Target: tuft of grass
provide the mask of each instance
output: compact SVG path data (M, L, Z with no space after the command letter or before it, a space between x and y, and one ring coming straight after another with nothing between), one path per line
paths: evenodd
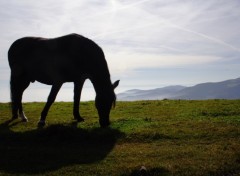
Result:
M194 175L198 176L225 175L240 175L240 100L207 100L203 101L171 100L163 100L161 101L151 101L117 102L117 106L111 113L111 126L105 129L99 128L98 115L93 102L84 102L80 104L81 115L85 118L85 122L76 124L73 119L72 114L72 107L73 103L67 102L60 102L54 103L49 112L46 128L38 129L37 124L44 103L24 103L25 114L28 116L29 122L25 124L19 120L10 121L11 115L8 103L0 103L0 175L48 175L52 176L57 175L101 175L132 176L141 174L139 170L142 166L146 167L148 175Z

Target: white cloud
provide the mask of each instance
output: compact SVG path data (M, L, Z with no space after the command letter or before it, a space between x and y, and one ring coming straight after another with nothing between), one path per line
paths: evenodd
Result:
M108 61L109 66L113 73L115 72L113 71L124 73L124 72L139 69L151 69L160 68L158 69L165 68L176 68L189 67L194 67L198 66L202 64L206 64L211 63L222 60L222 58L216 56L194 55L163 55L147 54L125 53L118 53L117 55L107 54L106 57Z

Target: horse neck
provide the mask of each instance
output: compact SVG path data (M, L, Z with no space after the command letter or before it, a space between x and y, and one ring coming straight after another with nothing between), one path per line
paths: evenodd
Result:
M112 84L110 78L110 76L106 76L108 77L96 78L91 80L91 81L93 84L95 91L97 95L106 95L111 93L112 91Z

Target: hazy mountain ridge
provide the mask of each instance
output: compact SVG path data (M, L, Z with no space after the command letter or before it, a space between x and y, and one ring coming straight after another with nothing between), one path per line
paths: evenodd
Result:
M147 90L134 89L126 91L122 93L117 94L118 101L119 100L127 101L142 100L158 100L167 98L168 99L188 99L192 100L217 99L240 99L240 78L236 78L238 79L233 79L220 82L211 82L198 84L194 86L188 87L178 85L176 86L168 86L166 87Z

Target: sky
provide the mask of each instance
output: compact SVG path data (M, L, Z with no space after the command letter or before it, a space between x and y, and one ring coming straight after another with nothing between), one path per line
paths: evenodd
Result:
M10 46L16 39L27 36L35 36L48 38L52 38L72 33L78 33L95 41L104 51L111 75L112 81L120 79L120 84L116 91L118 93L130 89L144 89L157 88L170 85L179 85L190 86L204 82L216 82L240 77L240 0L210 0L206 1L198 0L89 0L43 0L39 1L25 0L0 0L0 102L6 102L10 101L9 85L10 69L8 64L7 53ZM28 89L24 92L23 101L46 101L50 87L36 82L30 85ZM57 97L57 101L72 101L73 93L73 85L67 82L60 91ZM82 95L83 100L87 100L94 99L94 90L90 82L86 81Z

